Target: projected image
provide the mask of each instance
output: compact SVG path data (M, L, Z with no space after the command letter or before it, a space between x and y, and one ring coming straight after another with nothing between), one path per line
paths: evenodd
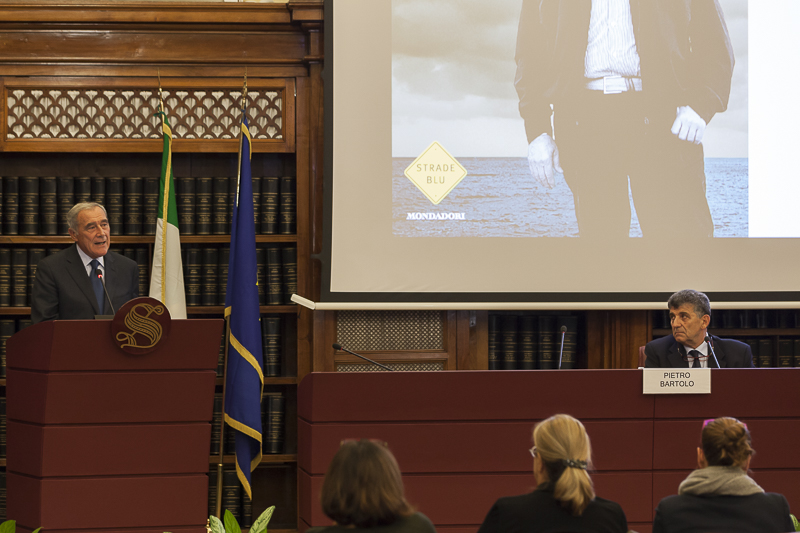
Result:
M666 3L611 0L580 2L569 0L520 0L470 1L392 0L392 96L393 234L408 237L495 237L672 238L681 233L699 237L748 237L748 93L747 0Z

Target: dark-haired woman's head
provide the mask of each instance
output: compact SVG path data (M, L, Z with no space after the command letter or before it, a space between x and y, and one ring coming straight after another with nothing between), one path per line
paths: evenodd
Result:
M698 451L698 462L700 467L711 466L735 466L747 470L749 466L750 459L754 453L751 443L751 437L746 425L734 418L723 417L705 422L702 430L701 447Z
M386 445L367 440L343 442L330 464L324 480L321 492L322 511L339 525L353 525L359 527L369 527L390 524L400 518L411 515L414 511L405 499L401 475L398 464Z
M534 471L538 481L545 481L553 484L554 497L570 510L573 515L581 515L595 495L592 482L586 470L591 464L591 444L584 427L580 421L566 414L557 414L535 425L533 436L535 446L534 461Z

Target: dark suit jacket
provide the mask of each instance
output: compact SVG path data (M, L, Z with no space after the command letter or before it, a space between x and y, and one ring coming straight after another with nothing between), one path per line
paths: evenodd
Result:
M788 503L783 495L772 493L762 493L745 496L702 496L684 495L670 496L661 500L657 508L652 533L712 533L716 532L737 533L781 533L793 531L794 527L789 515L790 511Z
M718 112L724 111L727 106L734 63L733 51L721 9L717 0L630 0L631 14L643 82L647 91L673 110L678 106L689 105L707 122ZM520 114L524 120L529 142L542 133L551 132L550 119L552 103L557 114L560 102L570 105L585 85L584 69L591 10L591 0L523 0L516 47L517 70L515 84L519 99Z
M532 493L499 499L490 510L480 528L478 533L602 533L626 533L628 530L626 517L620 505L614 502L597 497L592 501L581 516L574 516L562 506L553 496L553 492L547 484L543 484Z
M77 244L41 260L38 265L34 282L31 301L31 317L33 323L57 319L91 319L103 312L99 307L89 278L77 250ZM110 251L104 257L107 282L106 287L115 311L131 299L138 297L138 266L135 261Z
M683 347L675 340L673 336L669 335L649 342L645 348L646 359L645 368L689 368L688 361L684 360L682 351ZM753 368L752 353L748 344L732 339L723 339L712 335L712 344L721 368ZM709 351L709 368L717 367Z

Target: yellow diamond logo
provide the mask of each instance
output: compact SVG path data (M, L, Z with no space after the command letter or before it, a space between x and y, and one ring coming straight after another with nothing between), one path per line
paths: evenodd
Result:
M404 173L434 205L438 205L458 184L467 174L466 169L435 140L413 163L406 168Z

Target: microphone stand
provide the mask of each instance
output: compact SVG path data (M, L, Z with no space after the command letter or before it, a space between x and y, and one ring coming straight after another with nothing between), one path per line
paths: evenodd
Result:
M393 369L366 357L351 351L343 347L339 343L335 343L331 346L336 350L340 350L360 358L371 363L388 371L393 371Z

